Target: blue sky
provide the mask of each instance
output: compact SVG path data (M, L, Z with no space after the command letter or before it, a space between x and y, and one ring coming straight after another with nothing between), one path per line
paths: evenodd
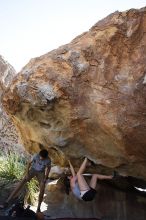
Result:
M0 32L1 30L0 39L0 54L18 71L32 58L39 56L47 52L71 41L75 37L83 32L88 30L92 26L99 20L103 18L109 14L117 10L122 11L132 8L140 8L146 6L146 0L77 0L0 0Z

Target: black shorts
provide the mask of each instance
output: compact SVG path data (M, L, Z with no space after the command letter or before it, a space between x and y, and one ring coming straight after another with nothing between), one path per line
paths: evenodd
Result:
M82 200L87 201L92 201L94 198L97 192L96 190L90 187L90 190L85 193L82 197Z

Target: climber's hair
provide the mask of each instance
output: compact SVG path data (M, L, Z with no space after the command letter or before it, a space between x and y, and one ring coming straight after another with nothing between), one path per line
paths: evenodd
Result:
M46 159L48 156L48 151L45 149L44 149L40 151L39 154L42 158Z
M70 189L70 181L68 177L69 176L64 176L63 181L63 182L65 189L66 194L69 195Z

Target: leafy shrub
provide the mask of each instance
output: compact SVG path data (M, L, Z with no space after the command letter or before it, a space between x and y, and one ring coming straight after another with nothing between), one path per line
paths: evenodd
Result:
M23 178L25 172L27 160L27 158L25 158L15 153L8 153L5 155L0 157L0 178L1 178L5 181L6 185L8 183L18 182L17 181ZM37 191L38 193L38 182L34 179L33 179L28 183L27 184L27 188L28 188L27 192L27 196L29 199L30 203L34 203L35 199L33 198L37 197L35 195Z
M2 158L1 162L0 173L1 178L7 179L5 180L7 181L17 180L21 179L24 173L25 167L25 162L24 158L18 156L18 155L14 153L10 153L8 154Z

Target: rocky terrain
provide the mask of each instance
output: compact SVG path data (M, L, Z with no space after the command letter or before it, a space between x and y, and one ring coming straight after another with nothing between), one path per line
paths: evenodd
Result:
M146 141L145 137L146 129L146 31L146 7L139 10L133 9L123 12L116 12L95 24L89 31L84 33L77 37L70 43L39 57L30 60L30 61L14 79L12 83L5 92L3 99L3 104L6 111L19 131L24 145L27 151L31 153L38 151L40 143L49 150L50 155L54 163L61 166L68 166L67 159L71 159L75 168L79 167L82 158L86 156L94 163L93 168L89 171L110 174L115 170L133 178L129 185L129 180L125 179L111 184L119 187L123 192L112 190L109 186L99 187L99 193L96 200L93 203L80 205L77 201L73 201L69 202L70 197L50 194L46 199L48 206L52 203L55 204L55 198L57 205L52 210L64 209L66 205L72 208L67 208L69 216L80 217L81 215L106 219L118 220L129 219L144 219L146 215L145 210L145 198L138 197L135 193L135 186L145 189L146 171ZM74 209L74 216L69 212ZM47 201L51 198L50 202Z
M44 200L46 204L45 213L53 218L63 218L67 217L74 218L95 218L105 220L119 220L117 219L124 220L124 219L131 220L144 220L146 217L145 204L146 206L146 199L143 197L138 196L138 195L131 191L131 194L128 190L120 191L110 186L108 182L101 181L97 186L98 192L94 201L90 202L86 202L78 200L70 193L68 196L63 189L61 183L58 181L57 185L53 184L49 184L46 188L46 194ZM124 179L120 178L114 181L119 181L124 183Z

